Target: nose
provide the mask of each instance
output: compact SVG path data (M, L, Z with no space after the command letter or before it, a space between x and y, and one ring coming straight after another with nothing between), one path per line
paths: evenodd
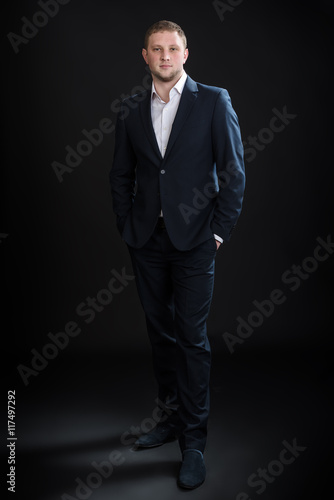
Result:
M163 51L161 54L161 58L164 62L165 61L169 60L170 56L168 51Z

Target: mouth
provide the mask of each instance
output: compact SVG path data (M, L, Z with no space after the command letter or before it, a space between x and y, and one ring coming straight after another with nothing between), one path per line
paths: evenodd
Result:
M171 65L160 65L160 68L165 69L172 67Z

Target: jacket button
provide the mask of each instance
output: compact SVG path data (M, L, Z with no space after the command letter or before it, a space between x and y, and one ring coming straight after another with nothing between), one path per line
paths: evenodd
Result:
M161 170L161 174L165 174L165 170Z

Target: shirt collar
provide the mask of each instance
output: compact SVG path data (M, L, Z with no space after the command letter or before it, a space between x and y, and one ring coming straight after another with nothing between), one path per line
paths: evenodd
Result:
M180 95L181 95L183 91L186 80L188 75L187 74L184 70L183 73L179 80L178 80L174 86L171 90L170 93L171 93L175 88ZM154 82L152 81L151 95L151 99L153 99L154 96L160 97L157 93L155 89Z

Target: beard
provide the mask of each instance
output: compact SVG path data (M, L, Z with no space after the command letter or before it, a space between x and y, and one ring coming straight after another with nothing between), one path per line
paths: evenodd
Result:
M152 75L162 82L169 82L174 80L177 76L181 76L182 70L178 70L172 71L172 73L168 76L164 76L160 73L156 71L152 70L151 71Z

